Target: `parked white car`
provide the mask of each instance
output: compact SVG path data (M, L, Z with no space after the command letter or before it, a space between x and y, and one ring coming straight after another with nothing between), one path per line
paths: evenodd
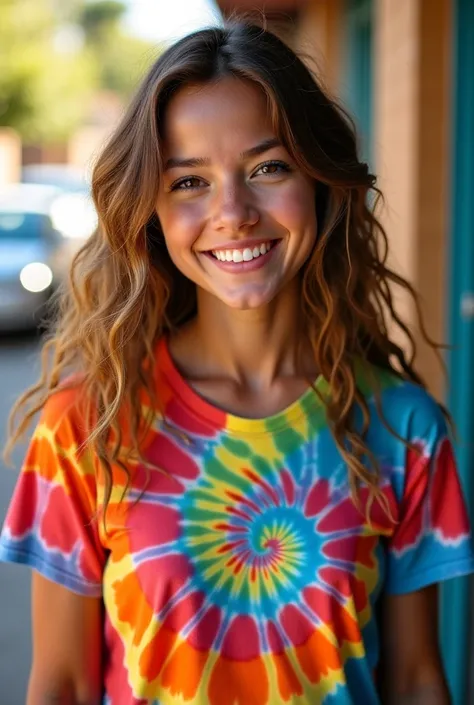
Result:
M65 193L63 189L52 186L33 184L14 184L0 190L0 331L10 331L34 328L45 313L45 306L54 290L67 274L72 257L86 236L90 235L96 225L92 213L81 217L82 201L75 202L77 195Z

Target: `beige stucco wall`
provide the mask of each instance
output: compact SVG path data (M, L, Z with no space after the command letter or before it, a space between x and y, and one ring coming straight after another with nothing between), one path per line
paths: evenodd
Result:
M447 233L449 198L448 189L449 177L450 33L451 9L449 0L375 0L374 85L374 144L375 166L387 205L383 213L383 222L389 236L393 266L410 280L421 295L428 332L437 340L444 340L446 327L447 294L446 277L448 237ZM442 375L435 357L420 335L413 307L405 296L400 297L401 312L412 322L419 351L416 365L434 393L442 397L444 391Z
M451 24L452 0L374 0L374 38L373 55L374 77L374 123L373 143L374 165L386 204L381 216L389 239L392 267L405 276L421 294L428 332L437 340L445 339L447 300L447 260L450 154L449 135ZM329 90L337 94L344 93L344 40L345 28L343 0L310 0L300 15L297 35L299 47L314 58ZM414 308L406 296L398 294L397 299L402 315L411 323L418 347L417 366L433 392L440 397L444 394L443 379L438 362L428 346L424 345L417 326Z
M342 81L343 49L343 29L342 16L344 0L321 0L313 1L309 0L300 10L299 19L296 35L296 48L309 57L317 72L328 90L333 93L337 92Z

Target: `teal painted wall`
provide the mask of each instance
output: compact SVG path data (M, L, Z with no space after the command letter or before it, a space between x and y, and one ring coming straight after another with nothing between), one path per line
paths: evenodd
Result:
M361 157L367 161L371 161L371 150L373 119L373 0L346 0L345 16L346 20L346 34L345 81L346 91L345 100L350 113L355 119L360 138Z
M450 297L448 338L453 347L448 358L450 385L448 404L454 418L458 431L457 456L461 479L468 502L471 519L474 519L474 4L473 0L455 0L453 82L453 122L452 229L450 241ZM473 660L474 639L472 633L473 588L472 579L464 578L450 581L441 588L441 631L444 660L453 697L453 705L467 705L474 702L474 693L468 693L468 672Z

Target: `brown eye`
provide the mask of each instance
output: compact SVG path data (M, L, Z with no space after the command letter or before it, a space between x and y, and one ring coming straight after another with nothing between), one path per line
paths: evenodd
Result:
M263 164L255 171L254 176L260 174L273 176L274 175L278 175L282 173L287 173L291 171L290 166L284 162L280 161L270 161Z
M262 173L274 173L278 172L279 168L280 168L279 165L274 164L270 164L263 167L262 168Z
M182 191L193 190L200 187L204 183L201 178L195 177L185 177L172 184L170 188L171 191Z

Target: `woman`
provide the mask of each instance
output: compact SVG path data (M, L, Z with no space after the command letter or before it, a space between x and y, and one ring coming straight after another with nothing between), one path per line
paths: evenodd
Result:
M324 94L302 62L275 35L245 23L234 23L223 29L202 30L178 42L158 59L95 167L92 188L101 228L76 257L56 332L46 347L44 377L19 403L28 404L19 433L38 409L42 411L2 533L1 558L33 566L33 659L27 703L214 705L427 703L441 705L449 702L437 644L437 582L474 570L468 524L443 411L427 392L408 358L389 333L395 325L412 339L392 306L390 285L410 286L386 266L386 236L368 204L375 179L357 157L354 133L340 109Z

